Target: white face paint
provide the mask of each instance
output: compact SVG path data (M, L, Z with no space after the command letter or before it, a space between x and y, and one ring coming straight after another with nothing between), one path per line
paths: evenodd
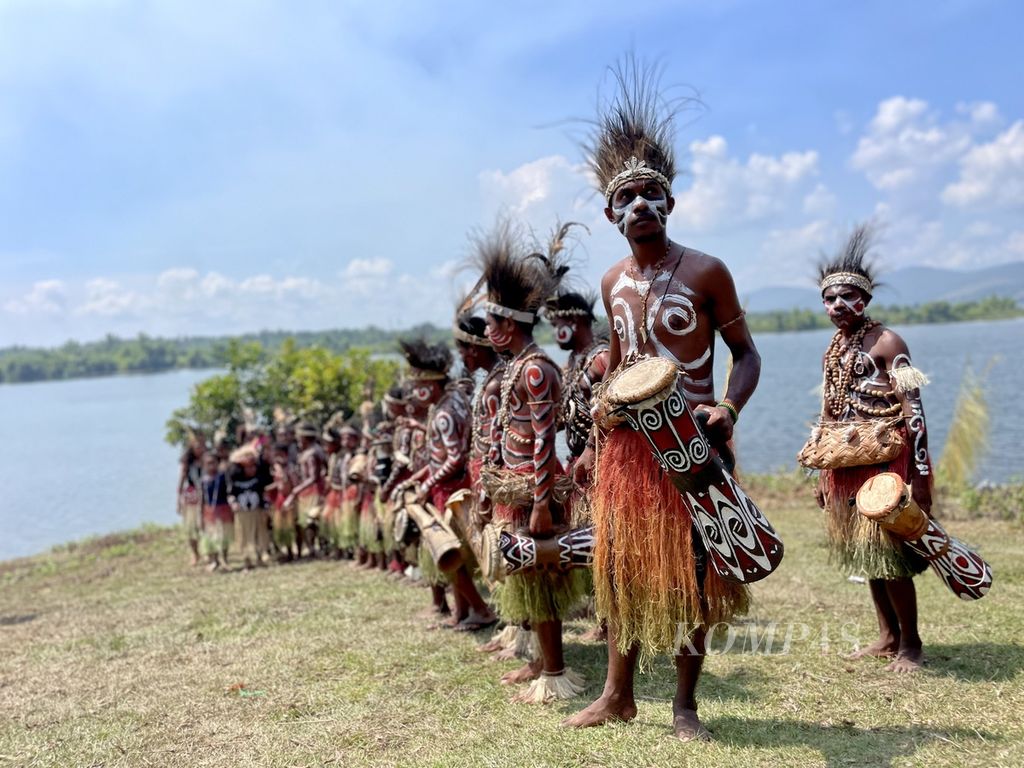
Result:
M646 213L654 213L662 228L666 227L668 216L668 199L660 186L646 188L630 200L620 205L613 203L611 207L616 225L621 233L628 236L631 228L636 222L636 216Z

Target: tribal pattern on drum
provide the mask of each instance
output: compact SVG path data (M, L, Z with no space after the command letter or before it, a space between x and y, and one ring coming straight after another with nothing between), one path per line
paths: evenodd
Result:
M765 578L777 567L783 556L783 543L765 516L735 481L716 456L712 455L710 445L698 426L677 379L670 394L659 402L649 401L626 407L622 412L629 426L643 434L651 444L655 457L679 490L708 552L711 564L721 577L735 582L749 583Z
M507 574L514 574L532 570L552 570L563 571L579 567L589 567L592 561L594 546L594 529L592 525L568 532L551 539L535 539L529 536L502 531L499 537L499 547L505 560Z
M984 596L992 586L993 578L991 568L987 562L956 538L950 537L937 521L931 519L928 529L920 539L907 542L907 547L928 561L932 569L955 595L964 600L977 600Z

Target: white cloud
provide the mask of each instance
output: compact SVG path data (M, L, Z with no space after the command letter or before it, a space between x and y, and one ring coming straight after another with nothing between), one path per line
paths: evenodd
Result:
M727 142L722 136L712 136L705 140L692 142L690 146L691 156L689 167L692 182L689 187L675 191L676 207L674 214L692 231L708 233L718 231L724 227L763 221L786 210L806 191L806 184L818 174L818 153L813 150L785 153L778 157L752 153L745 163L729 155Z
M896 96L880 102L866 134L861 137L851 160L852 167L865 173L870 182L880 190L893 191L927 180L932 172L955 161L970 147L971 139L965 126L954 123L941 124L924 100Z
M479 176L481 190L491 203L491 208L502 208L517 216L528 216L537 209L557 205L563 205L581 192L588 192L590 188L584 164L573 164L563 155L552 155L528 162L506 173L500 170L484 170Z
M35 314L48 315L61 313L65 309L67 297L66 288L64 282L56 279L50 279L35 282L29 292L22 297L9 300L4 304L4 309L10 313L22 315Z
M386 258L378 257L376 258L357 258L350 261L346 266L342 273L345 278L352 278L383 277L388 275L392 272L393 266L392 261Z
M140 306L141 298L138 294L122 286L119 282L105 278L96 278L85 282L85 300L77 306L76 312L83 315L97 315L109 317L115 317L133 313Z
M942 194L943 201L949 204L962 207L980 204L1004 206L1014 208L1024 207L1024 120L1019 120L990 142L972 147L961 159L959 180L945 187Z

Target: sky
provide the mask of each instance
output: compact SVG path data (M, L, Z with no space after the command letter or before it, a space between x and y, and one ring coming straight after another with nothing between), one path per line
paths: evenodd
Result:
M676 143L683 172L673 186L677 204L669 223L672 239L722 258L734 272L740 295L772 285L809 285L814 259L837 246L854 223L873 218L882 228L878 252L889 269L920 264L964 269L1024 260L1024 99L1019 43L1024 5L1010 0L838 3L736 0L626 4L601 0L520 3L272 0L0 0L0 344L51 345L107 335L215 335L265 329L316 329L376 325L397 330L422 321L448 323L472 236L509 215L543 237L558 217L587 224L575 254L577 276L592 283L627 250L592 189L578 142L607 82L608 66L629 52L662 65L664 83L695 88L706 108L679 121Z

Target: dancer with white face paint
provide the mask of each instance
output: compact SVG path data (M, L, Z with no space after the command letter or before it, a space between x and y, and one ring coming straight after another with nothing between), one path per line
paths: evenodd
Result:
M803 464L821 470L816 497L824 511L831 559L848 574L868 578L880 632L879 639L853 656L890 658L889 671L908 672L918 669L923 659L922 642L918 633L916 593L912 577L927 568L927 562L873 521L859 514L854 500L863 483L883 472L894 472L910 485L913 500L927 516L932 508L931 465L920 389L928 379L913 366L904 339L866 314L876 284L871 260L872 232L868 224L857 227L836 256L822 263L818 274L824 308L837 330L823 359L824 379L821 421L800 456ZM871 422L877 442L903 446L884 462L865 457L866 443L851 451L842 465L823 469L815 458L834 436L843 441L852 424Z
M584 152L606 202L605 216L624 236L630 253L605 273L600 290L611 327L607 380L646 357L669 359L683 373L683 391L713 449L728 464L733 426L759 380L760 358L751 339L729 269L718 259L670 240L665 227L675 205L671 187L675 173L673 117L688 102L668 99L659 90L656 71L631 59L613 70L615 92L597 119ZM637 712L633 690L634 668L659 653L670 652L676 657L677 690L673 705L673 733L683 741L711 738L698 718L695 691L702 666L706 628L746 610L747 588L724 579L706 565L707 557L682 498L660 467L641 433L615 424L600 407L594 410L598 425L577 465L577 474L597 472L591 499L595 528L594 582L599 616L608 620L608 670L604 691L594 703L564 723L582 728L633 719ZM713 373L715 333L719 334L733 355L733 367L725 398L716 399ZM595 467L595 444L600 440L600 464Z

